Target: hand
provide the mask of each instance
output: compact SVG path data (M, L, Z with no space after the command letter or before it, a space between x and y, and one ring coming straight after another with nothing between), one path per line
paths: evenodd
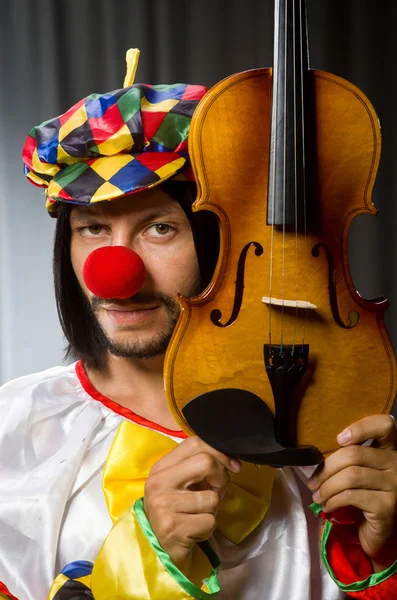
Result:
M229 482L228 471L239 472L241 465L238 460L232 459L210 447L195 435L182 442L152 467L145 486L144 503L145 512L155 534L161 545L168 553L176 566L181 566L189 556L196 542L207 539L216 527L216 513L220 502L224 495Z
M355 422L337 437L338 443L343 447L327 458L308 481L309 488L314 491L313 500L321 504L324 512L330 512L345 506L353 506L362 511L363 519L359 526L359 539L364 552L370 557L375 559L381 552L392 535L395 528L397 507L397 431L394 419L389 415L375 415ZM370 439L374 439L377 447L368 447L359 445Z

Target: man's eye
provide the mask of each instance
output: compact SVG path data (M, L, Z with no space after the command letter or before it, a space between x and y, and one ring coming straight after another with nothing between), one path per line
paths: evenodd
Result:
M103 228L102 225L96 224L91 224L93 225L88 225L83 228L83 231L87 232L92 235L97 235L102 232Z
M154 228L157 234L161 235L160 236L168 234L172 229L170 225L163 223L158 223L154 225Z

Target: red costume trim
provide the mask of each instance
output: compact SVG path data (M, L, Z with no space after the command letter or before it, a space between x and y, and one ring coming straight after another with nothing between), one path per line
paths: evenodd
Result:
M100 402L109 409L133 422L153 430L182 439L186 439L187 435L181 430L171 430L149 420L135 413L131 410L102 395L101 393L97 391L88 378L82 361L78 361L75 366L77 376L84 390L94 399Z
M358 598L362 600L391 600L397 597L397 561L393 562L396 556L395 544L393 554L390 554L390 567L379 573L374 573L371 560L364 552L359 541L358 528L360 521L360 512L351 507L347 507L328 514L321 511L318 515L325 520L321 536L325 536L322 545L322 551L323 559L331 576L342 590L351 598Z
M17 598L10 593L8 589L5 585L4 583L0 582L0 595L4 594L7 597L11 600L18 600Z

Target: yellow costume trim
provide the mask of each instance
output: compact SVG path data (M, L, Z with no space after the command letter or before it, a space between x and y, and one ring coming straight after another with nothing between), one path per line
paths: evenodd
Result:
M185 600L193 598L201 600L216 596L218 589L216 573L211 578L216 580L214 593L209 592L205 581L200 589L188 580L189 579L171 564L174 572L172 576L156 553L138 521L136 511L130 509L117 521L104 543L97 557L92 574L91 587L95 600L107 600L111 599L126 600ZM204 555L197 545L194 551L191 562L197 573L197 564L202 562L202 557L198 554Z
M104 468L103 489L109 512L113 522L139 498L144 495L144 486L152 466L176 446L177 442L156 431L148 429L129 421L124 421L119 427L111 448ZM259 467L249 463L244 463L239 474L230 473L231 482L217 512L217 529L234 543L238 544L250 534L264 518L270 505L274 474L272 467L263 466Z
M144 512L142 499L145 483L154 464L177 446L177 442L160 433L125 420L119 427L105 465L103 479L103 488L109 512L114 524L97 557L92 571L90 588L95 600L187 600L191 599L202 600L217 596L220 588L217 576L219 561L207 542L195 545L191 554L183 566L183 572L176 567L158 541ZM264 519L270 503L274 474L273 468L243 463L240 473L231 475L231 482L217 512L217 528L236 544L242 541ZM65 576L61 575L54 581L48 600L57 600L55 596L65 583Z

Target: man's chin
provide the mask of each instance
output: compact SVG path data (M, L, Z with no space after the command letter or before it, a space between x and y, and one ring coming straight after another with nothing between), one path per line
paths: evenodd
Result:
M133 341L112 339L106 336L106 349L112 356L129 359L152 359L164 355L167 349L171 335L166 335L158 337L146 340Z

